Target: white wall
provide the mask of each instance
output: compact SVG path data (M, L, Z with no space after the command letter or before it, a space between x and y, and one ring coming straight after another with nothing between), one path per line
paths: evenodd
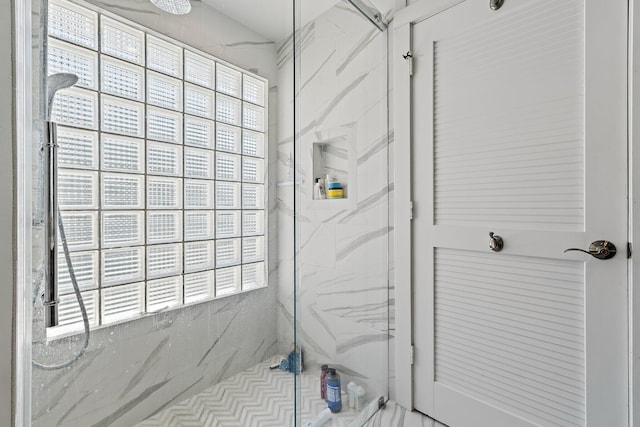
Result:
M12 35L13 31L12 8L12 1L0 1L0 136L0 153L0 183L0 200L4 200L0 207L0 384L0 425L7 426L12 425L12 366L13 344L13 292L14 288L13 267L13 223L14 219L13 190L14 186L13 161L13 148L14 144L12 103L13 97Z

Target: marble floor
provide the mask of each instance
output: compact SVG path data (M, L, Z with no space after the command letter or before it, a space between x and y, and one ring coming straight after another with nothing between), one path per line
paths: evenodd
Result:
M136 426L139 427L187 427L191 426L214 427L285 427L293 424L295 386L293 375L279 370L271 370L267 367L281 359L276 357L244 371L186 400L153 415ZM377 408L377 401L373 399L366 408L360 412L347 408L332 417L325 427L424 427L443 427L438 423L417 413L410 413L390 400L384 408L373 415ZM300 378L301 405L299 409L303 424L326 407L326 403L318 397L318 376L303 374Z

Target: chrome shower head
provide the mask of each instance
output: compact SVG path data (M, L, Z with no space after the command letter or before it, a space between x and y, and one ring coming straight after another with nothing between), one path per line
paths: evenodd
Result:
M78 76L74 74L70 73L58 73L47 77L46 86L47 105L46 118L48 122L51 117L51 113L54 97L57 91L63 89L73 86L78 80Z
M160 9L169 13L179 15L188 14L191 10L191 4L189 0L151 0L151 3Z

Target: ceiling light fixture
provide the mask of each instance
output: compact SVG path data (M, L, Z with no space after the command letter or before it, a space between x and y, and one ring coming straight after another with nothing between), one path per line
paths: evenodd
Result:
M160 9L169 13L179 15L188 14L191 10L191 4L189 0L151 0L151 3Z

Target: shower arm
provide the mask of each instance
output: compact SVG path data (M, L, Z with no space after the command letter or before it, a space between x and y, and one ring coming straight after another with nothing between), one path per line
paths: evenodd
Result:
M57 326L59 322L58 315L58 294L57 290L58 266L58 235L57 231L58 225L58 208L57 185L58 168L57 149L57 125L49 120L46 124L47 139L44 148L44 175L47 179L47 183L44 187L45 196L46 228L46 255L45 272L46 284L44 293L43 304L45 312L45 323L46 327L50 327Z

